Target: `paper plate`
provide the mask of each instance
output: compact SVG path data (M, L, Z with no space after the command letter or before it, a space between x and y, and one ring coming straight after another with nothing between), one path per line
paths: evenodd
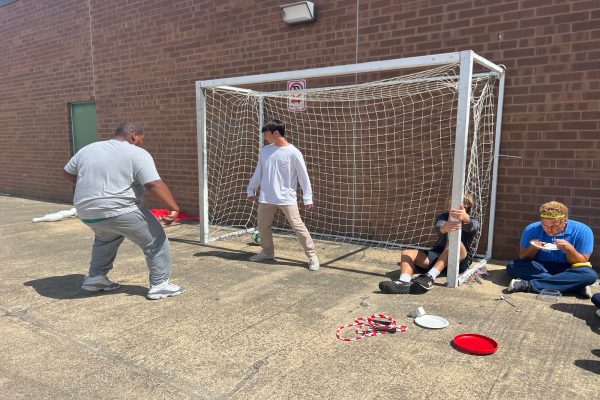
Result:
M435 329L440 329L449 326L449 322L445 319L441 317L433 315L423 315L414 319L414 322L418 325L426 328Z
M558 247L553 243L544 243L543 247L537 244L532 241L533 242L530 242L531 245L539 249L549 251L553 251L558 250Z
M461 334L454 337L453 343L459 349L472 354L483 355L488 355L493 353L497 351L498 347L498 343L493 339L489 337L483 335L477 334Z

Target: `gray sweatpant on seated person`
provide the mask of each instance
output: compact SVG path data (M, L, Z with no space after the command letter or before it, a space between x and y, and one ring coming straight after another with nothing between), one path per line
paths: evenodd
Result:
M149 280L151 285L157 285L169 280L171 272L171 258L168 238L161 224L153 214L146 208L140 206L135 211L109 218L98 222L86 223L95 233L95 238L92 250L92 258L90 263L89 276L106 275L112 268L119 247L126 237L143 250L149 271Z

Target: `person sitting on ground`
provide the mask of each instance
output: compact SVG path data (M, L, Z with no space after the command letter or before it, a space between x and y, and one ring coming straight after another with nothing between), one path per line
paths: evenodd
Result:
M589 286L595 282L598 277L589 260L593 250L594 240L592 230L586 225L580 222L568 219L568 209L563 203L552 201L543 204L539 207L540 221L528 225L522 233L519 252L519 259L509 262L506 269L508 275L513 278L508 287L508 292L540 292L544 289L558 290L562 293L571 292L578 294L586 298L591 298L591 290Z
M415 249L409 249L401 251L401 264L400 277L398 281L383 281L378 284L382 293L393 294L425 293L433 287L434 281L447 266L448 262L448 233L462 229L460 252L459 272L464 272L470 264L473 256L471 245L480 229L480 221L470 214L474 204L474 199L470 194L464 193L463 202L459 209L452 209L437 216L435 227L438 236L437 243L427 252ZM411 282L412 275L415 271L415 265L422 269L430 268L428 272L418 276Z

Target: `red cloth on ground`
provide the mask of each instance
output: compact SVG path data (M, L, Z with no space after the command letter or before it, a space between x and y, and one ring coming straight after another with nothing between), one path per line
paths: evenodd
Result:
M182 211L180 211L177 218L176 217L175 221L199 221L199 220L198 216L192 215ZM160 221L160 217L165 217L169 215L170 210L162 209L151 209L152 214Z

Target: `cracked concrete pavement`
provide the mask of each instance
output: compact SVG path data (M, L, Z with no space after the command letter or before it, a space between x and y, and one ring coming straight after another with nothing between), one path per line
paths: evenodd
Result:
M146 301L147 273L142 252L126 240L119 253L111 277L124 286L116 292L92 295L80 289L89 261L93 233L76 218L50 223L32 223L31 218L66 209L69 205L0 196L2 252L0 275L0 350L4 360L0 365L0 398L7 399L332 399L354 397L373 399L596 399L600 389L600 322L590 301L566 295L556 305L537 300L533 294L517 293L510 298L516 307L495 299L509 283L500 262L487 266L491 274L482 281L450 289L443 286L443 279L426 295L385 295L378 292L377 284L397 268L394 253L316 241L323 268L309 273L302 250L293 237L277 236L277 262L251 263L247 258L258 250L247 235L202 246L198 241L198 226L184 223L168 227L174 264L172 281L189 288L183 296L157 301ZM336 328L373 313L391 314L408 327L407 331L345 343L335 338ZM500 345L496 354L477 356L459 352L450 342L459 333L479 333L495 338ZM446 329L430 330L416 326L406 313L418 306L451 322Z

